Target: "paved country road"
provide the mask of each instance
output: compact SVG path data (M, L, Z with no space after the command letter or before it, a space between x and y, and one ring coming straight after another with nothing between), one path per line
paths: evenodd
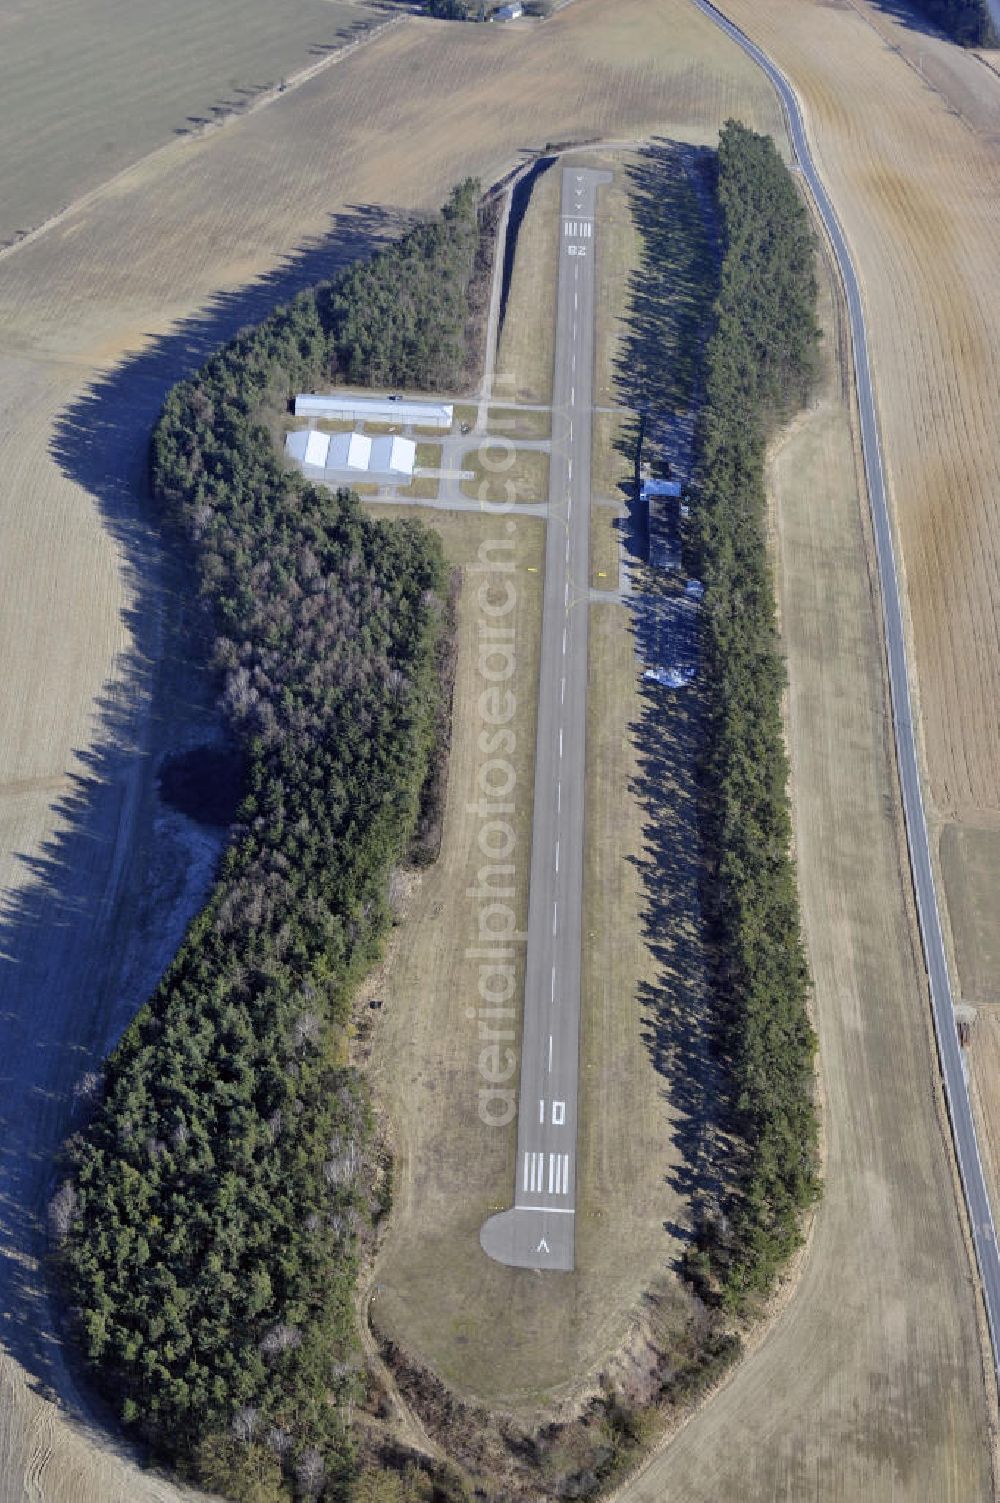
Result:
M954 1003L942 932L918 764L899 585L889 513L863 302L854 264L835 211L813 161L798 100L787 79L761 49L707 0L692 0L761 67L777 91L786 116L795 157L826 228L841 273L849 312L866 479L875 537L891 693L895 741L909 854L940 1062L958 1164L983 1290L995 1366L1000 1376L1000 1260L992 1212L985 1183L954 1014Z
M595 216L597 189L611 174L582 168L563 169L549 503L546 548L516 1172L513 1207L490 1218L481 1229L481 1245L491 1258L512 1266L570 1271L574 1267L583 869L589 585L589 551L595 295Z

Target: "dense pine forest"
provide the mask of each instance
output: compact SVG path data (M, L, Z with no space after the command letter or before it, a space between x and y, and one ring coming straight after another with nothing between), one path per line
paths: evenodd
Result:
M965 46L993 45L997 39L986 0L913 0L917 8L956 41Z
M346 1059L351 987L376 959L387 924L389 879L414 839L441 718L439 662L448 627L448 576L437 536L415 522L381 523L364 514L355 496L314 488L284 464L261 417L299 390L343 375L427 386L458 382L464 358L469 286L478 247L478 185L466 182L438 218L243 333L169 395L152 444L152 493L166 524L181 536L214 636L213 658L230 727L246 755L245 797L213 891L161 983L107 1062L102 1102L65 1149L65 1176L52 1206L60 1266L82 1352L122 1417L202 1484L237 1499L348 1498L353 1471L348 1415L364 1383L351 1310L360 1236L384 1197L364 1089Z
M729 1307L738 1310L769 1290L777 1270L798 1242L800 1215L818 1193L814 1066L815 1040L807 1009L808 977L801 936L787 793L788 769L781 714L784 673L776 627L774 590L766 542L764 459L768 437L806 400L815 368L817 339L814 247L806 211L771 139L730 121L719 142L717 193L723 232L723 255L714 329L706 351L706 394L698 431L698 462L691 514L693 564L704 582L705 665L710 709L704 759L704 821L708 868L706 903L714 956L721 1053L730 1070L734 1135L733 1191L722 1215L707 1221L690 1268L699 1280L714 1280Z

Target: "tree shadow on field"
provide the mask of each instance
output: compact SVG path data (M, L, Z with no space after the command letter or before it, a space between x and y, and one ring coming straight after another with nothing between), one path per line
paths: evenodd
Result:
M711 204L715 154L709 150L656 139L644 148L629 173L631 211L641 235L641 262L630 275L627 332L615 363L615 379L622 403L645 418L647 439L656 445L658 432L672 416L687 415L697 394L706 326L717 279L718 247ZM669 443L669 429L659 441Z
M704 871L700 828L698 764L703 742L705 707L698 683L676 691L648 682L642 688L640 715L629 731L637 753L638 771L630 788L645 814L642 856L633 860L644 881L643 936L658 967L656 982L640 982L639 996L643 1017L643 1037L671 1108L673 1140L677 1161L666 1178L672 1189L688 1203L695 1218L721 1201L722 1113L726 1085L716 1056L712 994L701 904ZM692 1228L670 1224L667 1229L682 1242L691 1241Z
M944 29L919 10L916 5L909 3L905 0L871 0L872 8L882 12L911 30L920 34L939 39L947 37Z
M644 813L643 851L634 862L643 880L643 935L658 968L656 982L639 984L644 1039L670 1105L675 1162L667 1181L690 1208L692 1221L720 1202L722 1189L724 1074L716 1057L712 994L702 902L704 872L698 771L706 730L705 691L698 680L681 690L643 681L638 719L628 728L639 767L630 789ZM714 153L658 139L645 148L630 173L632 211L642 235L641 262L631 278L626 331L615 366L619 401L639 416L623 442L640 445L642 462L687 484L693 467L695 413L701 398L704 352L718 280L719 246L712 189ZM645 566L649 553L648 519L633 484L623 525L635 592L631 598L632 631L640 665L652 665L656 658L643 613L657 610L652 596L679 597L680 577ZM692 1226L669 1224L667 1230L682 1243L692 1242Z
M21 886L0 896L0 1345L21 1365L38 1391L62 1399L80 1420L101 1411L77 1391L57 1316L48 1304L46 1211L56 1181L58 1146L86 1113L86 1097L102 1059L152 990L192 915L190 887L173 894L174 909L155 912L156 770L161 755L183 748L192 726L212 719L214 690L204 660L209 634L192 595L192 578L179 548L162 531L147 488L149 437L167 392L235 333L353 260L368 256L409 220L375 205L361 205L333 218L327 235L287 256L274 270L242 288L215 296L203 309L93 381L60 415L51 438L50 456L69 479L86 492L116 546L129 604L121 622L127 645L93 708L91 742L75 749L72 772L53 781L52 835L40 849L20 855ZM189 699L176 695L177 682L194 685Z

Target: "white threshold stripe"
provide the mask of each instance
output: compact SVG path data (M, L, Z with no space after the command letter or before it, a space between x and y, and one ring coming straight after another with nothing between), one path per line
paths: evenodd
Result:
M550 1214L558 1214L575 1215L575 1209L569 1208L546 1206L515 1204L514 1209L520 1211L526 1211Z

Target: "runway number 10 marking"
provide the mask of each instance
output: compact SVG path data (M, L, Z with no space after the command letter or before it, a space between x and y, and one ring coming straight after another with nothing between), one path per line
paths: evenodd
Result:
M551 1122L553 1126L564 1126L566 1117L566 1104L562 1101L553 1101L552 1106ZM546 1103L544 1099L539 1100L539 1122L544 1126L546 1115Z

